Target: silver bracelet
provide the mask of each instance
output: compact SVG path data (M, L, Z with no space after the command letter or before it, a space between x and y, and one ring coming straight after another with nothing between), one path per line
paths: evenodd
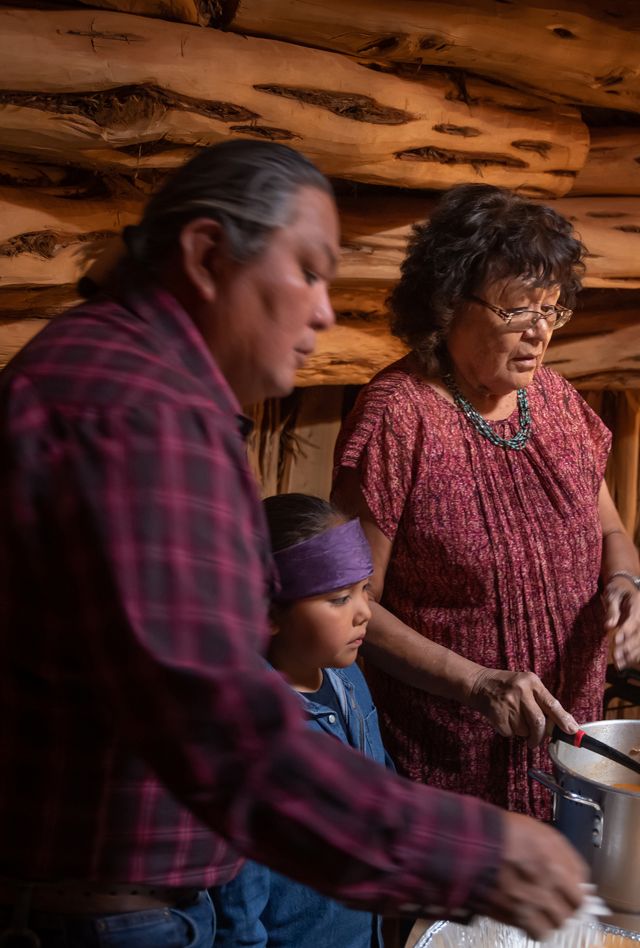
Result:
M625 570L617 570L610 574L607 579L605 585L608 585L611 580L617 577L622 577L630 581L634 585L637 590L640 590L640 576L635 575Z

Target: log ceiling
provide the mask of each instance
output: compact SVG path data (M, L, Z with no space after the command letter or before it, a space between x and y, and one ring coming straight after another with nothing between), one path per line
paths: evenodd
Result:
M461 90L454 80L436 71L415 80L377 71L340 54L191 26L169 27L162 21L111 12L0 10L0 138L7 150L55 159L62 157L104 171L135 172L136 168L165 170L182 162L190 151L233 134L274 139L300 147L330 175L399 187L442 188L490 170L492 182L550 198L567 193L589 150L589 132L575 108L472 80ZM38 61L37 73L23 51L28 43ZM476 101L472 118L465 98L468 94Z
M59 4L24 0L17 6L0 6L0 366L52 317L77 299L75 283L123 226L136 221L148 193L167 172L205 145L231 136L260 137L288 143L309 155L336 182L343 226L343 250L333 297L338 326L320 338L317 353L298 378L301 385L360 383L404 351L390 333L384 300L396 278L412 223L428 217L439 190L469 180L500 184L553 205L572 220L589 251L583 297L574 320L554 337L546 362L589 389L640 385L640 6L630 0L560 1L460 0L424 3L402 0L135 0Z
M534 89L548 99L640 112L640 72L638 68L638 48L633 43L633 32L640 30L640 10L634 2L543 2L516 3L511 0L456 0L452 2L416 2L412 0L315 0L245 0L226 4L228 27L240 33L277 37L355 56L361 59L455 68L488 76L524 89Z

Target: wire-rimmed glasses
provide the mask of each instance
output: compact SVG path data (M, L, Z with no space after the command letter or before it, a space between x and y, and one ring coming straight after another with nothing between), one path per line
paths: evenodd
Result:
M573 314L573 310L568 308L556 305L543 306L540 311L530 309L523 307L510 310L505 310L472 294L469 298L494 312L514 331L523 332L536 326L540 319L545 319L549 328L555 330L567 324Z

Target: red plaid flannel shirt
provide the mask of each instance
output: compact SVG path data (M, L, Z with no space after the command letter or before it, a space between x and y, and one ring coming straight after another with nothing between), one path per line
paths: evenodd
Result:
M170 294L151 287L85 305L57 318L18 355L0 377L0 875L28 879L73 879L203 886L227 881L236 871L239 852L355 904L448 914L463 903L480 909L500 856L501 815L488 804L409 784L303 724L297 698L262 659L268 636L267 601L271 569L261 508L246 461L237 403L191 320Z

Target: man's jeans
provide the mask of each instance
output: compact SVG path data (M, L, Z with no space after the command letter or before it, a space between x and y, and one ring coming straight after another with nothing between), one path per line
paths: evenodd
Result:
M194 904L179 909L171 908L104 916L57 915L53 913L30 913L29 928L41 939L30 941L27 935L10 936L4 933L10 922L10 913L5 909L0 909L0 948L36 948L37 944L44 948L212 948L215 937L215 916L209 893L202 892Z

